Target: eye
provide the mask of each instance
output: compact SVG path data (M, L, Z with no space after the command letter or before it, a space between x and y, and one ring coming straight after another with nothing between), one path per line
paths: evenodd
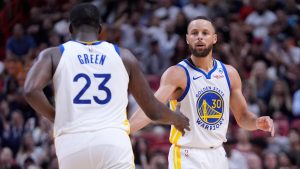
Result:
M203 35L209 35L209 32L205 31L204 30Z
M199 32L195 31L190 34L194 35L197 35L198 33Z

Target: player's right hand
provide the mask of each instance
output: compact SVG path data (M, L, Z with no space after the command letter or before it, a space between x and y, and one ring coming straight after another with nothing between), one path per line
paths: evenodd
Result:
M185 134L185 130L190 131L189 123L189 119L185 116L179 111L180 109L180 104L179 102L176 106L176 109L174 113L175 113L176 117L176 118L173 124L175 127L175 128L179 130L182 134L183 135Z

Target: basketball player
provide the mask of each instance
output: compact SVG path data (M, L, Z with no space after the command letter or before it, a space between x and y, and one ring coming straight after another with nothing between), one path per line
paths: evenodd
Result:
M191 130L186 132L184 136L175 126L171 126L170 141L172 145L169 152L169 169L223 169L228 168L228 164L225 152L222 146L223 142L226 142L226 135L229 119L229 110L230 108L238 124L243 128L250 130L254 130L258 129L270 132L274 136L274 128L272 119L266 116L257 118L254 114L248 111L246 102L241 91L241 79L236 69L229 65L225 65L212 57L212 47L217 41L217 37L215 29L210 20L204 17L197 17L189 23L187 31L186 39L191 51L191 57L182 61L178 65L173 66L166 70L162 76L160 86L155 95L160 101L165 102L169 100L176 100L169 103L174 110L176 102L181 103L180 111L189 118L191 125ZM145 126L151 121L143 114L141 110L138 110L129 121L131 125L131 131L134 132Z
M188 119L179 112L174 113L155 98L140 70L136 59L128 50L120 48L110 43L103 41L97 41L97 36L101 30L100 21L100 17L97 8L93 5L85 3L75 6L70 13L70 30L73 40L65 43L58 47L48 48L41 52L36 62L29 71L25 84L25 95L28 102L35 110L54 122L54 132L56 151L60 169L130 169L134 168L133 154L130 140L128 135L130 127L126 115L126 109L128 102L128 90L131 91L137 101L142 108L151 119L164 124L173 124L180 130L189 129ZM43 88L48 84L51 79L53 81L55 100L55 109L47 100L43 92Z

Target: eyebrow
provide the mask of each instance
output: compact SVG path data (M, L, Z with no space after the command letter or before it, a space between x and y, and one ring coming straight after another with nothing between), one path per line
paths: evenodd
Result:
M204 29L200 31L205 32L209 32L213 34L214 34L215 31L214 30L210 31L209 29L204 28ZM190 32L199 31L199 29L194 28L190 30Z

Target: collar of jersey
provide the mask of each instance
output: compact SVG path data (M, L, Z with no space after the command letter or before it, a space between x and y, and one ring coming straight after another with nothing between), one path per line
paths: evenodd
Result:
M211 74L215 71L217 67L217 63L215 59L214 58L214 62L213 66L214 65L212 69L207 73L202 70L199 68L190 63L186 58L185 60L183 61L187 64L193 69L201 73L208 79L209 79L211 78Z
M85 45L97 45L101 43L103 41L94 41L88 42L84 41L80 41L72 40L75 42Z

